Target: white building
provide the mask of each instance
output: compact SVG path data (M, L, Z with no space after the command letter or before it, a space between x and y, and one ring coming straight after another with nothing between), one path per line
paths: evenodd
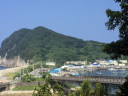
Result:
M119 66L123 66L121 67L126 66L127 62L128 64L127 60L119 60Z
M46 65L51 66L55 66L55 62L46 62Z
M85 67L83 66L79 66L69 65L65 65L61 67L63 69L70 70L83 69Z
M119 63L127 64L128 62L127 60L119 60Z
M108 65L113 66L117 66L118 64L119 63L115 60L108 60Z
M65 65L60 67L63 69L70 70L74 70L75 68L75 66L73 65Z
M87 63L87 61L69 61L65 62L65 64L69 64L82 65L86 65Z
M96 62L101 66L107 66L109 64L107 60L97 60Z

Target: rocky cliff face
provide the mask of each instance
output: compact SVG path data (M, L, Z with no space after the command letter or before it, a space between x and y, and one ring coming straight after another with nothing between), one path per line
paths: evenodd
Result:
M19 67L23 65L23 64L28 65L28 63L27 63L23 60L19 57L21 56L17 56L12 59L8 59L6 58L7 54L6 53L5 57L2 58L0 55L0 66L11 67Z

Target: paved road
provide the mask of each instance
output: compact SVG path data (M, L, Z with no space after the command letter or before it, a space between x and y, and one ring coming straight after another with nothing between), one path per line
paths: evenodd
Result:
M37 69L35 70L30 73L30 74L36 77L41 77L40 72L39 74L40 70L41 69Z

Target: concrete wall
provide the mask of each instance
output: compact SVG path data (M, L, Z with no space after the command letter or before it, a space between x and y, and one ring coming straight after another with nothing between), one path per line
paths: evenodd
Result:
M16 86L38 86L38 82L23 82L20 82L16 83ZM44 85L46 83L44 81L40 81L40 83L39 81L40 85Z

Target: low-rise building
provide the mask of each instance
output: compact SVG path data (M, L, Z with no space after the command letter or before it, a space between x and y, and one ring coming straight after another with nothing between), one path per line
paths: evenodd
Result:
M107 66L109 64L107 60L97 60L96 62L101 66Z
M87 61L69 61L65 62L65 64L69 64L82 65L86 65L87 63Z
M128 62L127 60L119 60L119 63L127 64Z
M46 65L51 66L55 66L55 62L46 62Z
M118 66L118 62L115 60L108 60L108 65L113 66Z
M120 66L122 67L126 65L122 63L119 63L119 67Z
M122 67L127 65L128 61L127 63L127 60L119 60L119 66L123 66Z

